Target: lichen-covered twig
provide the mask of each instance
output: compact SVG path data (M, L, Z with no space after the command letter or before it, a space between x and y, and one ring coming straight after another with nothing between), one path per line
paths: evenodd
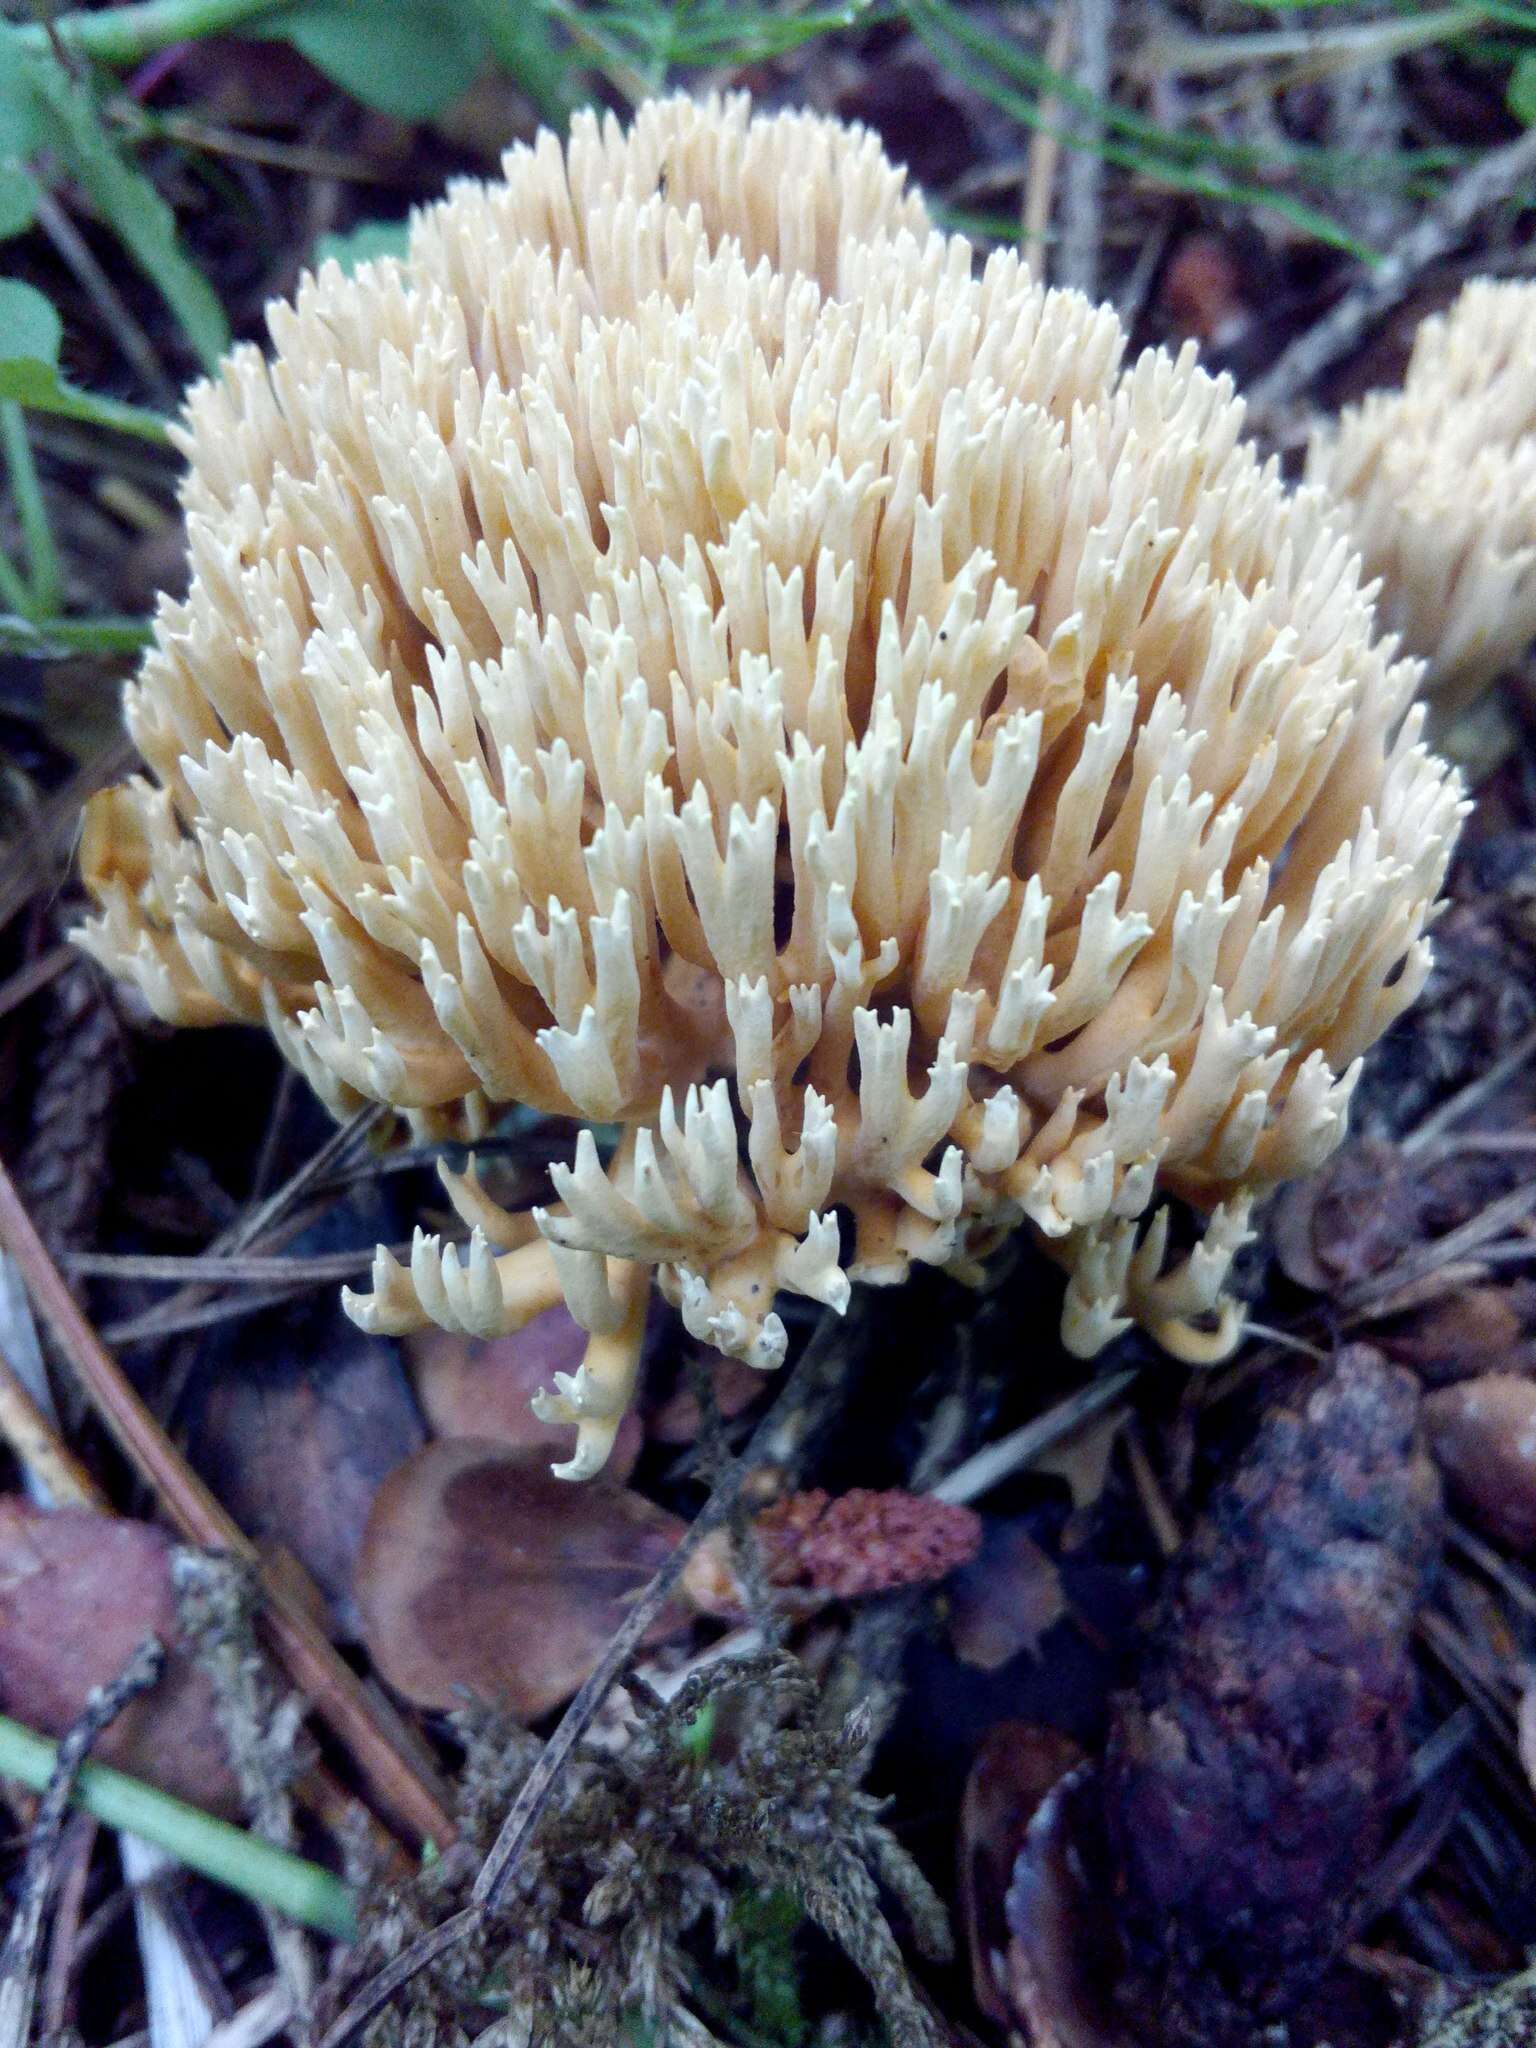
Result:
M1527 2048L1536 2036L1536 1969L1528 1970L1506 1980L1494 1988L1474 1995L1424 2038L1420 2048Z
M81 1715L52 1753L51 1771L29 1843L18 1903L0 1954L0 2048L26 2048L37 1987L41 1935L63 1826L82 1766L97 1738L131 1700L155 1684L165 1657L161 1643L149 1637L135 1652L118 1678L92 1692Z
M707 1536L727 1522L749 1474L762 1462L762 1451L777 1428L777 1403L740 1457L728 1467L675 1550L642 1593L599 1664L573 1700L522 1789L476 1881L473 1896L476 1905L495 1905L523 1846L531 1834L563 1766L679 1582L689 1559ZM843 1333L829 1313L816 1328L780 1398L785 1407L797 1406L804 1385L818 1382L825 1358L843 1342Z
M295 1749L304 1705L295 1697L277 1699L255 1642L254 1622L261 1594L249 1566L227 1555L184 1549L174 1558L173 1571L179 1618L211 1683L216 1713L247 1814L258 1836L282 1850L292 1850L294 1833L290 1785L301 1767ZM310 2036L309 2011L314 1989L313 1961L302 1931L268 1909L263 1914L269 1945L288 1994L299 2043L306 2048Z

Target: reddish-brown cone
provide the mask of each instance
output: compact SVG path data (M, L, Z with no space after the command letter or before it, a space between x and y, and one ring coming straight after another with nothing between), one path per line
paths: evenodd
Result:
M781 1585L797 1585L843 1599L939 1580L977 1555L983 1526L973 1510L898 1490L855 1489L834 1497L819 1489L785 1497L762 1512L753 1523L772 1581Z

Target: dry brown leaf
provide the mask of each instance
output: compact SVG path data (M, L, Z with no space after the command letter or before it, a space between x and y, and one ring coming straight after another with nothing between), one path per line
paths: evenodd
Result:
M439 1439L387 1478L374 1501L357 1569L356 1592L368 1648L386 1681L418 1706L445 1710L472 1698L503 1707L525 1722L535 1721L571 1695L596 1665L636 1595L666 1559L687 1525L607 1477L580 1488L551 1476L546 1448L518 1451L488 1440ZM654 1642L686 1624L680 1610L672 1609L646 1640Z
M1006 2026L1011 2013L1004 1989L1008 1928L1005 1906L1015 1862L1032 1816L1051 1787L1083 1758L1078 1744L1059 1731L1020 1721L1004 1721L989 1729L972 1763L961 1806L958 1869L959 1891L977 2003L988 2018Z
M1525 1332L1536 1292L1524 1278L1508 1284L1469 1285L1404 1317L1400 1325L1375 1334L1375 1342L1395 1361L1411 1368L1431 1387L1473 1378L1487 1372L1513 1372L1531 1363L1531 1349Z
M168 1652L162 1677L150 1692L132 1702L102 1735L97 1757L196 1804L229 1813L238 1809L239 1797L216 1720L210 1682L181 1641L170 1569L174 1540L156 1526L75 1508L42 1511L19 1496L0 1497L0 1705L17 1720L51 1737L61 1737L79 1717L93 1688L116 1679L147 1635L157 1636Z
M1511 1373L1490 1373L1439 1390L1426 1399L1424 1411L1431 1448L1456 1502L1480 1528L1511 1548L1524 1550L1536 1545L1536 1383Z
M1421 1237L1425 1200L1424 1173L1387 1140L1366 1137L1346 1145L1311 1178L1291 1184L1278 1195L1272 1211L1272 1240L1277 1261L1288 1278L1313 1292L1326 1293L1351 1287L1394 1265Z
M1033 1471L1062 1478L1070 1489L1074 1511L1079 1512L1095 1505L1102 1497L1115 1444L1131 1413L1124 1405L1095 1420L1059 1444L1040 1454L1033 1462Z
M949 1634L956 1654L966 1663L985 1671L995 1671L1022 1653L1037 1658L1041 1639L1068 1610L1058 1566L1031 1536L1025 1522L994 1520L985 1524L980 1555L956 1573L949 1587Z
M421 1446L424 1434L408 1383L389 1344L363 1336L339 1316L325 1315L322 1342L306 1343L297 1331L286 1329L254 1360L244 1342L233 1348L194 1390L188 1455L235 1519L264 1554L291 1553L325 1595L333 1632L355 1638L359 1626L351 1595L356 1558L374 1495L385 1476Z
M1536 1791L1536 1668L1527 1665L1522 1674L1522 1687L1517 1716L1517 1742L1519 1758L1532 1789Z
M1005 1901L1010 1934L1004 1973L1010 2015L1028 2048L1132 2048L1111 2004L1122 1962L1108 1907L1109 1889L1105 1876L1097 1772L1091 1763L1069 1771L1045 1795L1029 1821Z

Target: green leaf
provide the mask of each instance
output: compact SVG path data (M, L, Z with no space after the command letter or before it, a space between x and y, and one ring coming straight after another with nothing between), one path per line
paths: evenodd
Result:
M287 40L334 83L368 105L404 121L421 121L437 114L473 85L489 58L488 42L479 16L456 0L333 0L305 0L252 27L253 34Z
M311 262L316 269L329 260L335 260L349 274L361 263L389 257L403 258L407 248L409 225L406 221L369 220L360 223L347 232L325 234L317 237Z
M16 161L0 161L0 239L6 239L25 232L31 225L35 216L39 188L30 173Z
M157 286L206 367L212 368L229 345L229 327L214 290L181 247L172 210L150 181L123 155L105 129L91 93L66 74L51 54L34 55L23 47L10 25L0 25L0 77L17 68L31 93L40 144L52 148L147 277Z
M13 399L29 407L163 443L167 425L159 415L125 403L79 390L62 379L57 368L63 330L56 310L42 293L17 279L0 279L0 399Z
M1527 53L1517 61L1510 76L1506 93L1506 100L1510 113L1526 127L1536 127L1536 53Z
M517 83L546 121L563 126L579 98L573 87L570 58L555 34L547 7L531 0L470 0L482 22L495 62Z
M45 366L56 366L62 339L62 323L56 309L42 292L18 280L0 278L0 371L18 359L35 359Z
M42 138L41 129L23 47L13 32L8 30L0 39L0 157L23 158L38 147Z
M167 423L160 414L115 399L84 391L61 378L55 366L37 358L0 358L0 398L14 398L26 407L128 434L161 445L167 440Z

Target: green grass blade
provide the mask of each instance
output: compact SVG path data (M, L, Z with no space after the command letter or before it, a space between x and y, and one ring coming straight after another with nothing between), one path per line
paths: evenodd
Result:
M979 30L949 0L901 0L901 10L916 33L942 64L1022 125L1057 135L1070 146L1093 146L1106 160L1170 188L1227 203L1260 206L1287 218L1309 235L1373 266L1378 255L1320 209L1263 185L1228 178L1212 165L1220 152L1205 147L1206 137L1179 135L1085 92L1042 61ZM1089 142L1070 127L1045 117L1045 103L1053 99L1100 119L1110 132Z
M32 594L24 577L11 561L7 552L0 547L0 601L11 608L12 614L23 618L32 602Z
M113 655L141 652L151 639L151 627L146 619L107 616L94 618L34 618L12 612L0 614L0 654L19 655L34 659L61 659L80 654Z
M350 1892L332 1873L130 1776L89 1761L80 1770L74 1800L110 1828L131 1833L158 1846L194 1870L298 1921L346 1941L356 1937L356 1918ZM0 1776L13 1778L39 1793L47 1788L57 1757L57 1744L7 1717L0 1715Z
M871 12L875 0L833 0L831 5L798 0L793 5L743 7L734 0L601 0L601 4L576 6L572 0L543 0L550 15L560 21L576 43L635 72L657 91L674 71L739 67L781 56L817 38L855 25Z
M212 368L229 345L229 327L216 293L182 247L171 208L145 175L124 156L106 130L91 92L66 74L52 54L32 54L8 25L0 25L0 64L19 69L37 115L42 134L140 268L161 293L205 367Z
M279 12L290 0L141 0L135 3L59 15L46 27L41 23L25 24L14 31L19 44L34 53L48 52L53 36L86 58L118 69L132 66L175 43L236 30L263 16Z
M0 400L0 442L28 560L30 598L29 613L46 615L59 612L62 600L62 569L27 432L24 414L16 400Z

